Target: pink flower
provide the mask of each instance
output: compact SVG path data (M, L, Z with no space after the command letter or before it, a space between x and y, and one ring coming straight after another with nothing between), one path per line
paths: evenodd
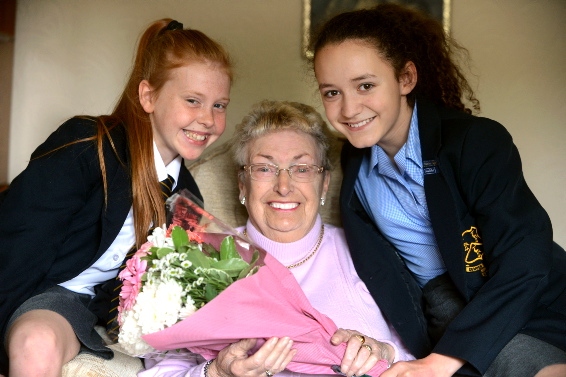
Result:
M153 243L148 241L149 242L144 243L136 253L135 256L141 258L147 255L148 254L150 254L149 251L152 246L153 248Z
M200 234L195 231L193 232L189 230L186 230L187 234L188 234L189 240L200 244L204 242Z
M146 243L142 247L135 255L126 262L126 268L120 272L119 277L123 282L123 286L120 293L120 302L119 311L124 310L130 310L134 304L142 285L142 281L141 279L147 268L147 261L141 259L141 257L147 255L149 247L151 247L150 243ZM146 244L150 244L150 246L146 248Z

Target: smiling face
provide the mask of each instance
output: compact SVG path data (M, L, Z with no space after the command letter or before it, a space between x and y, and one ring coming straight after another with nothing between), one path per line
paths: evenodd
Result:
M286 170L281 172L271 182L253 181L246 172L240 179L240 198L246 196L245 204L252 224L265 236L278 242L294 242L305 236L313 227L318 213L321 197L326 197L330 177L329 173L325 172L318 174L314 181L305 183L293 181ZM321 165L317 158L317 148L314 140L310 135L290 130L285 130L265 135L251 141L248 147L248 164L269 163L285 168L295 164L310 164Z
M378 143L391 157L399 150L406 141L412 113L412 109L408 106L406 96L416 85L416 70L412 62L408 62L398 81L392 66L380 56L374 47L365 42L357 40L347 40L341 43L327 45L317 52L314 63L315 73L327 118L333 127L345 136L357 148L370 147Z
M199 157L205 149L219 138L225 130L226 122L226 108L229 102L230 87L231 83L230 78L224 69L217 64L196 61L189 64L171 70L169 79L163 86L157 95L146 80L141 82L139 88L140 102L145 111L149 114L155 142L163 160L166 165L180 154L185 160L193 160Z

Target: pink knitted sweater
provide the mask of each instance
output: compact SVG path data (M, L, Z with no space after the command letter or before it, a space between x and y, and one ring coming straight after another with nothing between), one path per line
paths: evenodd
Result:
M384 319L381 312L356 272L341 228L325 224L324 237L318 251L304 263L291 270L313 307L333 320L339 328L356 330L365 335L392 345L395 349L395 361L415 359L404 346L394 329ZM319 216L310 232L301 240L290 243L279 243L266 238L248 221L246 230L249 238L272 255L284 265L290 265L302 260L313 250L319 236L322 222ZM154 365L150 360L146 360L146 370L137 375L143 377L202 377L204 361L199 355L190 358L165 360ZM300 374L285 371L277 374L278 377L299 377Z

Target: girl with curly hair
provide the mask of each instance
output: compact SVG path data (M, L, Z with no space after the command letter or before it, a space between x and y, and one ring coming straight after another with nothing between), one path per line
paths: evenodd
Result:
M566 252L554 242L550 219L525 182L518 151L506 129L496 121L471 115L479 109L479 103L457 62L456 53L468 53L446 34L441 24L432 18L407 7L388 3L369 9L339 14L324 24L313 42L313 66L323 104L330 124L348 139L342 153L343 180L340 201L344 229L357 271L381 309L417 360L396 363L381 376L450 376L454 374L496 376L566 375Z

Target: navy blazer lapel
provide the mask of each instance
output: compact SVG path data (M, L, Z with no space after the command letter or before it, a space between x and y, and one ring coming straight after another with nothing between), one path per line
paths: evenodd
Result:
M97 255L99 256L106 251L115 239L123 226L129 211L132 206L131 181L126 167L118 167L113 176L108 177L108 200L106 208L103 209L102 217L102 237Z
M105 142L104 150L106 167L107 181L107 205L103 208L101 221L102 229L102 235L99 248L97 254L97 258L105 252L115 239L122 228L133 201L131 188L131 184L129 156L125 132L123 126L116 126L111 131L111 135L115 150L109 144Z
M429 213L438 246L446 266L450 272L452 279L464 295L467 291L465 283L466 279L463 261L463 251L461 230L458 224L457 211L452 196L453 194L446 180L446 173L442 170L450 167L442 165L437 157L441 146L441 119L434 105L423 100L418 100L418 122L424 173L424 185Z
M185 165L183 160L180 170L177 184L172 193L175 193L182 189L186 189L188 190L197 197L203 202L203 198L201 193L196 182Z

